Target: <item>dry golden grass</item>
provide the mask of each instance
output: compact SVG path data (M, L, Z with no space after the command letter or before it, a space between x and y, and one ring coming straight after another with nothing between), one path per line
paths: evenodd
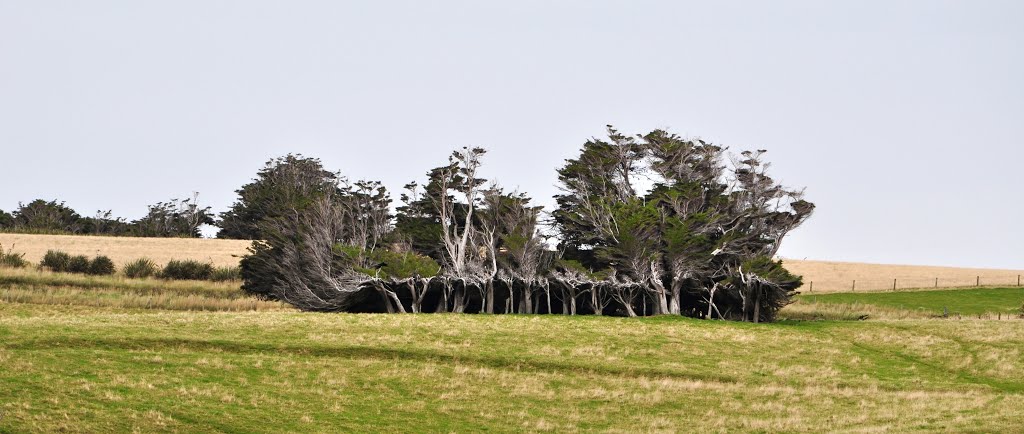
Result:
M241 256L245 254L250 241L242 240L197 239L179 238L155 238L88 236L17 234L0 233L0 243L6 249L25 254L25 259L37 264L48 249L61 250L71 254L98 255L105 255L111 258L119 267L130 261L145 257L151 259L161 266L171 260L192 259L211 262L216 266L236 266Z
M846 292L853 290L853 281L856 280L856 291L871 291L892 290L894 278L898 289L934 287L938 277L938 287L968 287L977 285L977 277L981 276L981 285L986 286L1004 285L1009 286L1016 286L1018 275L1024 274L1021 270L980 269L930 266L892 265L804 260L784 260L785 267L795 274L804 276L804 286L800 290L807 294L811 289L810 283L813 282L813 293Z
M146 256L161 265L172 259L193 259L212 262L215 266L235 266L251 243L243 240L156 238L8 234L0 233L0 243L6 249L25 254L25 259L37 264L48 249L58 249L72 254L107 255L119 265ZM901 265L891 265L787 259L784 263L792 272L804 276L805 286L800 290L810 292L813 281L813 293L840 292L850 291L856 279L856 291L891 290L895 278L899 289L934 287L936 277L940 287L958 287L975 286L980 275L982 285L1016 285L1018 275L1024 274L1024 270L1010 270Z

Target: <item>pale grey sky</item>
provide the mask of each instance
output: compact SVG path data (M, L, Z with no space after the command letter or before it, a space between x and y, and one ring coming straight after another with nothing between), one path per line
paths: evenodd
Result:
M781 253L785 257L894 263L1024 268L1024 194L1024 1L681 2L671 1L89 1L0 1L0 210L34 198L61 199L83 214L107 208L130 219L143 215L146 205L199 190L203 202L222 212L266 159L293 151L316 157L350 177L380 179L394 191L443 162L451 149L472 144L490 149L485 174L550 205L558 166L610 123L629 133L663 128L742 149L766 148L777 178L792 186L807 186L807 197L818 204L817 214L788 240Z

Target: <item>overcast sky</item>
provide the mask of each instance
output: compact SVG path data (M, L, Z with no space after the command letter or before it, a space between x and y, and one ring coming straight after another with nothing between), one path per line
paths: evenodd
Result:
M555 190L555 168L610 123L631 134L659 128L728 145L733 150L766 148L776 176L789 186L805 186L818 212L783 245L784 257L890 263L1024 268L1024 1L733 2L573 1L353 2L331 1L0 1L0 210L37 198L60 199L86 216L101 208L131 219L143 215L148 204L201 191L201 201L220 212L233 202L235 193L269 158L293 152L321 158L327 166L351 177L383 180L393 191L442 163L453 148L470 145L489 148L484 175L550 204Z

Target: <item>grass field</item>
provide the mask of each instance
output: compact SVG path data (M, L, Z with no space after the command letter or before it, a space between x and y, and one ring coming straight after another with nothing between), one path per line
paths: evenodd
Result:
M172 259L193 259L210 262L217 266L236 266L241 256L245 255L250 242L242 240L199 239L179 238L149 238L94 236L18 234L0 233L0 244L6 249L25 254L25 259L37 265L48 249L62 250L70 254L94 256L99 254L109 256L119 267L130 261L144 257L151 259L161 266Z
M980 279L981 286L1013 286L1017 284L1019 275L1024 275L1023 270L1009 270L926 266L916 265L896 265L785 259L784 264L791 272L804 277L804 286L800 289L805 293L812 290L811 285L813 281L813 293L850 292L855 287L856 291L891 291L895 280L898 289L941 287L969 287L976 286Z
M72 254L96 255L101 254L110 256L118 266L141 257L147 257L162 265L172 259L194 259L211 262L217 266L234 266L246 252L249 241L208 239L106 237L92 236L33 235L0 233L0 245L7 249L26 254L25 259L37 264L48 249L60 249ZM873 264L785 259L786 268L804 277L805 286L800 290L808 292L813 281L813 293L846 292L852 290L853 280L857 281L857 291L874 291L891 290L895 278L899 289L934 287L936 277L940 287L974 286L980 276L982 285L1016 285L1018 275L1024 274L1023 270L1008 270Z
M801 303L848 304L863 304L925 313L929 315L940 315L945 313L966 315L991 314L1012 315L1021 313L1022 304L1024 304L1024 288L969 288L957 290L937 290L860 293L841 293L814 295L800 295L799 299Z
M871 305L862 300L799 301L789 318L826 318L837 305L888 313L863 321L790 321L759 325L669 317L639 318L489 315L372 315L300 313L278 304L251 304L235 284L99 278L0 268L0 432L171 432L418 431L422 432L727 431L753 432L888 431L1015 431L1024 417L1024 320L933 319L889 304ZM164 297L167 303L137 302L147 297Z

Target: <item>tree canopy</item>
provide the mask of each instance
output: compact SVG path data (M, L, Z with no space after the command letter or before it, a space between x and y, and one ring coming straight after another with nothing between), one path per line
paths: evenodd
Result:
M815 206L802 198L804 192L779 185L769 174L764 149L731 155L726 148L697 139L686 139L662 130L629 137L609 126L607 138L586 140L578 156L568 160L557 172L562 193L556 196L557 208L550 213L551 235L543 233L543 212L525 193L509 192L482 177L484 148L463 148L452 153L445 164L427 172L426 181L407 183L394 216L389 214L391 199L379 182L363 181L352 183L315 165L318 192L296 202L273 202L289 212L266 213L260 230L266 240L255 244L252 262L263 255L263 270L274 270L256 293L288 301L303 309L394 312L577 313L629 315L668 314L759 322L773 320L777 311L788 302L802 282L774 258L784 237L809 217ZM548 239L558 240L553 250Z

